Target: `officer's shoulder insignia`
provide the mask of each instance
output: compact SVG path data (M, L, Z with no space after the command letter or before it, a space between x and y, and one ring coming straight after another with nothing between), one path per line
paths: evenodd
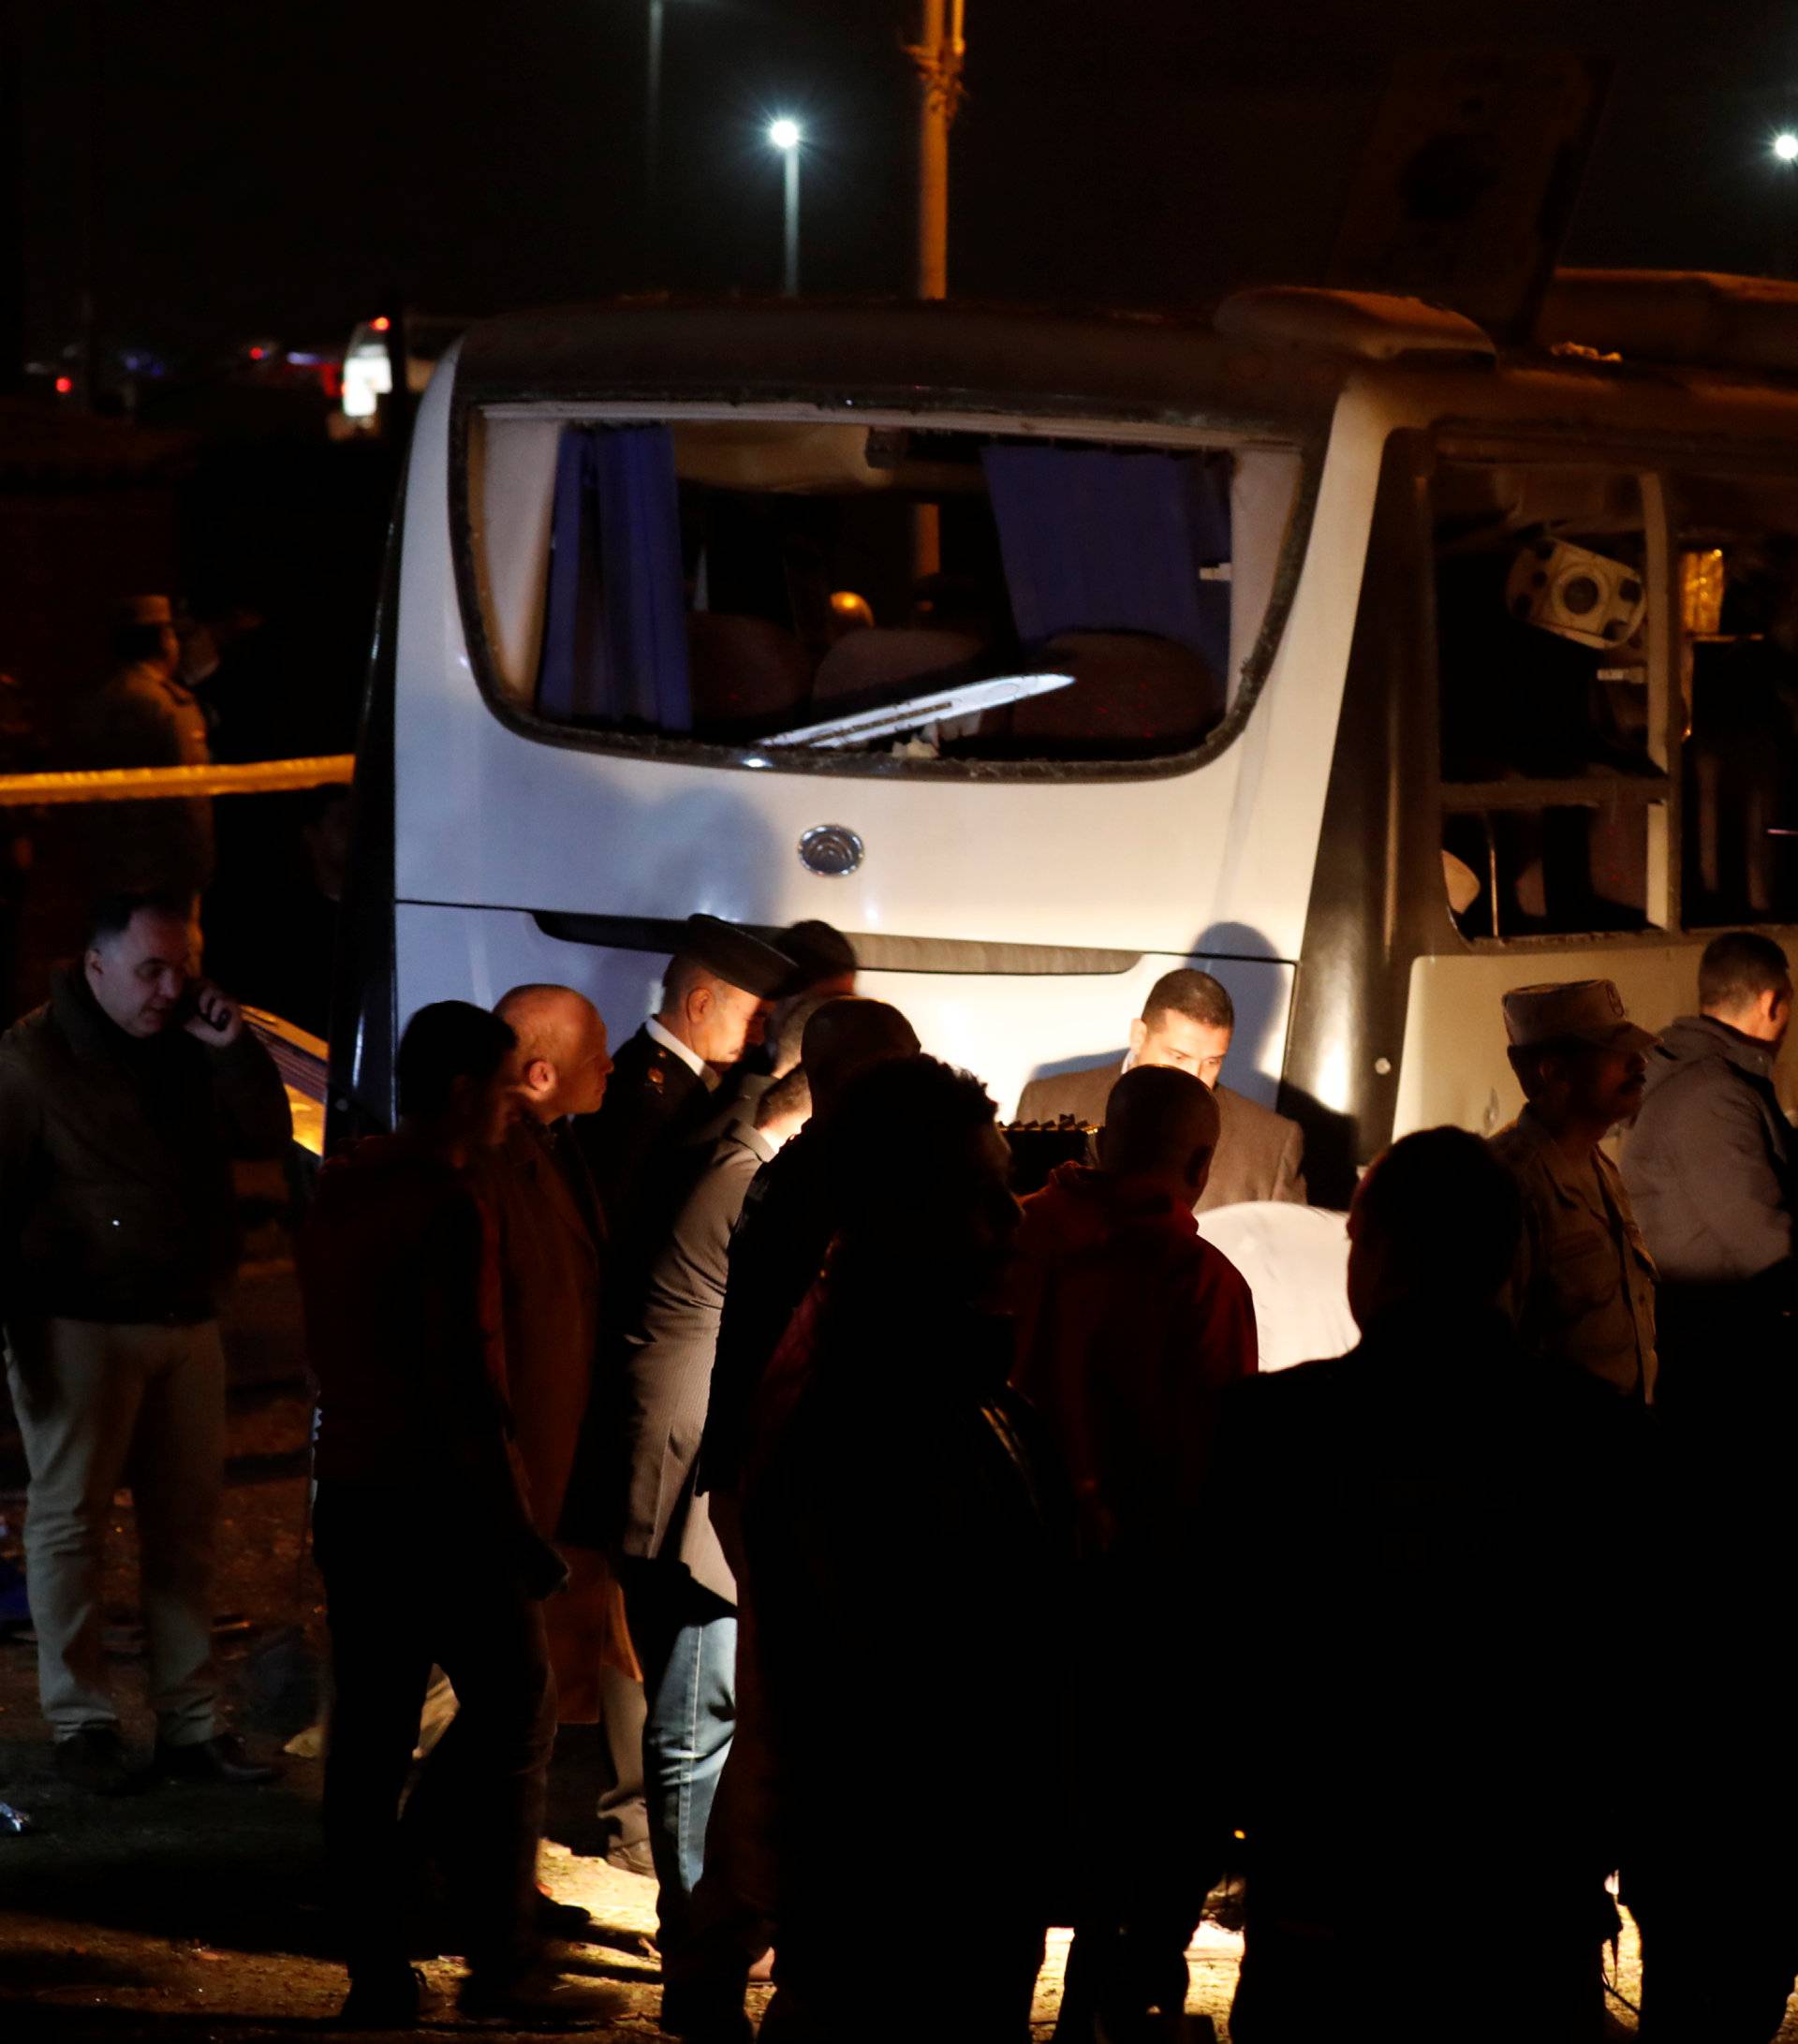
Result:
M647 1066L646 1079L651 1085L657 1088L662 1087L665 1081L664 1073L659 1062Z

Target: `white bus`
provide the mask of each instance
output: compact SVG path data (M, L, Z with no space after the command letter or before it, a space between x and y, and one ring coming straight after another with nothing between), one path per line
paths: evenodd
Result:
M1115 1056L1153 979L1190 960L1227 984L1240 1018L1227 1079L1305 1123L1314 1197L1339 1203L1357 1166L1404 1128L1448 1120L1486 1130L1515 1110L1497 997L1518 981L1607 973L1651 1027L1692 1005L1696 955L1713 927L1798 921L1797 798L1786 798L1798 726L1798 289L1735 279L1563 272L1527 347L1499 347L1467 319L1407 300L1273 288L1228 300L1208 325L938 306L633 305L507 318L476 327L440 366L420 411L372 676L359 770L356 871L332 1037L337 1115L386 1119L396 1027L421 1003L553 979L588 990L620 1039L643 1019L681 919L700 909L763 930L820 916L852 937L870 990L902 1007L929 1048L979 1072L1007 1110L1030 1075ZM808 737L855 713L880 713L847 744Z

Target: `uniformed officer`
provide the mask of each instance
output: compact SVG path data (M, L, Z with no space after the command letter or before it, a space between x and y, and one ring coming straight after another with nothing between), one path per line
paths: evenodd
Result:
M211 759L206 720L194 696L178 678L181 651L169 597L149 595L132 599L119 613L114 634L115 667L104 682L75 707L69 733L76 763L90 768L205 766ZM91 888L97 893L115 890L199 891L210 882L214 868L212 803L209 796L97 805L104 814L88 820L83 835Z
M726 1073L740 1063L746 1050L760 1045L768 1014L795 972L791 959L756 936L708 914L688 918L681 948L669 962L659 1007L617 1052L603 1108L589 1122L577 1124L615 1243L624 1249L638 1219L629 1212L639 1181L669 1149L696 1134L718 1104L713 1099Z
M1629 1021L1614 982L1594 980L1525 987L1508 992L1502 1000L1511 1062L1527 1101L1518 1119L1491 1139L1492 1150L1516 1179L1524 1202L1525 1236L1505 1302L1525 1346L1546 1359L1564 1360L1592 1374L1625 1397L1652 1403L1656 1368L1654 1301L1656 1269L1635 1222L1621 1175L1598 1146L1612 1129L1633 1119L1643 1100L1646 1052L1658 1039Z

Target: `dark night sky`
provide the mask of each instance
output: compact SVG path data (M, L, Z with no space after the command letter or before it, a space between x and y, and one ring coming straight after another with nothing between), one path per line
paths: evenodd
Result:
M909 0L668 0L661 231L646 233L641 206L643 0L512 0L509 6L253 7L212 0L152 8L130 0L63 0L25 28L33 339L40 348L69 330L84 269L96 277L103 329L118 339L341 338L353 320L399 302L470 314L651 284L693 289L773 287L779 258L779 170L759 126L775 109L798 110L815 140L804 167L803 264L809 289L881 292L906 287L911 234L912 94L900 45L916 11ZM1798 183L1769 162L1766 139L1798 110L1798 9L1731 0L967 0L970 98L954 136L951 286L975 296L1191 306L1233 281L1316 273L1391 60L1400 49L1528 37L1612 53L1617 79L1568 252L1570 260L1764 269L1790 242L1780 213L1798 213ZM84 258L91 175L94 260Z

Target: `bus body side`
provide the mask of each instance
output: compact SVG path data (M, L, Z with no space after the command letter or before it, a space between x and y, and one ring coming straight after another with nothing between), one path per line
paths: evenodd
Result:
M1407 1130L1449 1122L1486 1134L1515 1116L1522 1096L1506 1057L1500 997L1517 984L1600 977L1615 980L1632 1015L1653 1030L1696 1009L1697 962L1719 927L1758 928L1786 942L1798 919L1798 870L1744 856L1762 868L1733 900L1704 873L1718 832L1755 833L1707 793L1707 722L1761 633L1691 629L1681 570L1707 558L1734 598L1746 596L1768 538L1798 535L1798 392L1742 376L1537 359L1483 373L1365 372L1344 392L1343 415L1359 408L1384 443L1384 461L1296 990L1283 1096L1306 1120L1319 1183L1343 1200L1358 1168ZM1607 685L1640 721L1634 756L1537 782L1516 765L1471 772L1453 757L1469 637L1488 627L1514 656L1555 642L1498 614L1456 620L1457 582L1481 546L1451 516L1489 476L1507 478L1486 493L1548 512L1581 500L1634 505L1587 538L1643 570L1647 598L1641 640ZM1588 875L1557 904L1537 872L1530 916L1486 926L1493 895L1524 900L1528 833L1583 817L1589 860L1626 855L1629 874L1604 901ZM1483 831L1491 870L1471 860L1482 893L1470 915L1451 909L1442 855ZM1567 534L1581 512L1494 536L1487 599L1527 533ZM1779 1073L1789 1108L1798 1100L1789 1059ZM1512 673L1498 661L1479 678L1509 685Z

